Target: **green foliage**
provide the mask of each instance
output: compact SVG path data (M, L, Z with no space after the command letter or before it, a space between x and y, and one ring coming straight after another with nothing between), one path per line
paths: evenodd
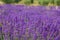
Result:
M34 3L34 1L37 1L35 0L1 0L6 4L18 3L21 1L24 1L24 4L29 5ZM38 1L39 4L42 5L48 5L49 3L53 4L60 5L60 0L37 0Z
M38 0L40 5L48 5L48 3L54 3L54 0Z
M60 4L60 0L58 0L57 3L58 7Z
M23 0L16 0L13 2L18 3Z
M31 4L31 2L32 4L34 0L26 0L24 3L27 5Z
M4 40L4 35L2 31L0 29L0 40Z
M31 3L35 2L33 1L35 0L31 0Z
M14 0L2 0L4 3L9 4L14 2Z
M43 2L42 6L43 5L48 5L49 2Z
M16 3L20 2L22 0L2 0L3 2L7 4Z
M3 35L1 35L0 40L4 40Z

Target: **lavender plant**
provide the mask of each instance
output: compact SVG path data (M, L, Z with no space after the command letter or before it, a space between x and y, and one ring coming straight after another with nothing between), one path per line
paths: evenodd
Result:
M2 31L4 33L4 40L56 40L59 39L59 36L60 36L60 31L59 30L60 30L59 26L60 24L59 24L59 19L58 18L59 18L59 16L57 17L56 13L58 10L54 9L53 8L48 10L48 9L44 9L45 7L38 7L37 9L36 7L30 7L29 8L25 6L21 7L22 9L18 10L20 7L19 8L17 6L14 6L12 5L12 6L10 5L11 7L6 6L5 8L7 8L8 7L8 9L4 9L5 12L2 12L2 14L1 14L0 19L2 22L3 27L0 27L0 28L4 29ZM12 6L13 6L13 8L12 11L9 12L6 11L11 10L10 8L12 8ZM22 10L20 11L20 10ZM37 11L37 10L39 10ZM52 12L52 11L54 11ZM51 12L49 13L49 12ZM1 32L1 30L0 31ZM41 9L40 8L41 8ZM0 12L1 13L1 12ZM58 12L59 13L59 12ZM54 16L55 15L55 16ZM55 16L56 16L56 17ZM1 34L2 35L2 34ZM2 40L2 39L1 40Z

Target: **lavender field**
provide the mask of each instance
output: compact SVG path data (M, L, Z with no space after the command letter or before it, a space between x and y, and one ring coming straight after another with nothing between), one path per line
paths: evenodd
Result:
M18 5L0 5L0 40L60 40L60 8L59 6L57 10L55 7L49 7L49 9L45 6L38 6L34 7L36 6L32 6L28 7L30 6Z

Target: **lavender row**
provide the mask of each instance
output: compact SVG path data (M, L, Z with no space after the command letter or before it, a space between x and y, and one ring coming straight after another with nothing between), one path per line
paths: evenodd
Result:
M5 7L1 6L0 10L1 10L0 14L1 12L0 17L0 22L2 25L2 31L4 35L4 40L60 40L59 37L60 39L60 20L59 22L60 18L59 12L60 14L59 10L53 9L47 10L46 7L40 7L42 6L38 7L34 7L20 6L16 6L6 5ZM10 6L12 7L9 7Z

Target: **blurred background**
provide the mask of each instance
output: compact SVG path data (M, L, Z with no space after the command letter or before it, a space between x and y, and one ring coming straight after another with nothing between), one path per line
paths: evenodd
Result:
M0 4L19 4L30 5L54 5L52 6L57 5L59 6L60 4L60 0L0 0Z

